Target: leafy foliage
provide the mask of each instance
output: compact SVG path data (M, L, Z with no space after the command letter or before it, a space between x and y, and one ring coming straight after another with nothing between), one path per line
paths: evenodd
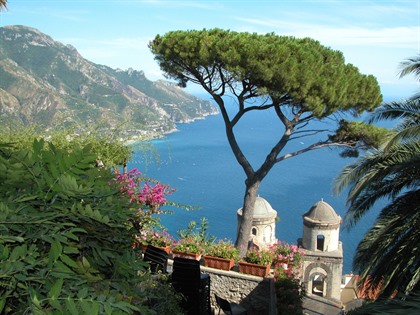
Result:
M357 308L348 312L348 315L363 315L367 314L371 315L392 314L398 314L415 315L420 313L420 294L414 292L406 296L399 296L393 299L386 299L378 300L374 302L369 302L359 308Z
M405 294L417 289L420 282L420 250L418 245L420 241L420 116L419 98L405 101L386 104L374 112L370 120L377 121L384 119L400 119L397 126L394 130L391 138L386 138L381 148L372 152L344 169L336 180L336 189L339 193L345 188L350 188L347 197L349 208L344 219L348 227L357 223L373 206L379 199L388 202L381 210L376 221L358 245L353 263L356 269L360 271L361 281L367 290L380 288L380 297L391 297L397 292ZM414 68L410 65L406 68L412 71L419 66L418 59Z
M143 290L137 285L148 278L147 267L130 247L134 231L128 220L136 211L130 207L129 199L120 194L118 186L110 185L114 176L109 169L95 167L97 157L90 146L81 147L75 143L71 150L58 148L41 140L35 140L31 148L16 149L5 143L0 144L0 233L0 312L7 314L82 314L130 314L135 313L154 314L152 307L147 305L148 291Z
M177 231L178 235L180 239L185 239L187 238L194 239L198 242L199 242L203 245L207 245L212 243L215 239L215 237L210 235L207 231L209 227L207 218L201 218L200 223L197 227L197 222L193 221L190 221L187 228Z
M54 143L54 147L70 152L77 146L82 147L89 145L91 153L95 154L97 162L100 161L106 166L121 166L127 163L131 156L134 146L127 146L121 139L121 135L118 128L110 132L110 131L99 128L86 130L85 131L73 128L65 128L60 130L44 131L38 126L34 125L30 126L24 126L14 121L9 124L4 124L0 126L0 136L3 142L13 144L13 148L25 149L31 148L34 137L39 140L44 139L44 150L50 150L48 143ZM150 147L147 142L141 142L135 146L143 151Z
M378 148L390 134L389 130L385 128L379 128L372 125L361 122L341 120L335 134L330 136L330 140L339 143L346 143L353 144L353 147L347 148L341 152L341 156L346 157L358 157L360 148L366 148L364 149L374 148Z
M239 258L239 253L238 249L234 247L234 246L230 240L220 240L216 243L213 243L207 246L205 250L206 254L206 255L216 257L227 259L234 259L236 262Z
M255 247L252 247L247 250L245 257L243 259L245 262L254 264L263 265L268 265L272 263L273 259L273 255L274 253L270 250L259 249Z
M296 279L285 277L276 277L274 284L276 292L276 298L277 314L286 315L299 315L303 314L303 303L304 291L298 279Z

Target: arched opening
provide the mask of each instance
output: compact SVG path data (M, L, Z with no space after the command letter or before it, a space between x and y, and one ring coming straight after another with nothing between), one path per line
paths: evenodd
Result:
M256 236L257 234L257 228L255 227L253 227L251 231L252 235Z
M311 283L311 294L319 296L324 298L326 290L325 289L326 284L325 281L325 276L320 274L316 274L314 275L313 275Z
M324 235L317 235L317 240L316 249L322 251L324 251L324 247L325 239Z

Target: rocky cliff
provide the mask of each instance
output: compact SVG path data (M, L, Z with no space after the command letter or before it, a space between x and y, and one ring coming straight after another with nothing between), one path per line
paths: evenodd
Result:
M185 92L175 84L161 80L153 82L147 79L142 71L113 69L109 67L91 62L82 57L74 47L59 42L35 29L23 26L8 26L0 28L0 119L15 120L26 125L36 124L45 128L60 127L72 125L87 127L100 123L110 128L122 125L127 135L151 134L156 135L167 133L175 129L175 123L192 121L213 114L217 114L217 109L209 102L198 98Z

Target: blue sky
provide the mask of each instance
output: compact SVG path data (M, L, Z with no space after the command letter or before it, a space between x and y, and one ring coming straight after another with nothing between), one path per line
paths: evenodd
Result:
M389 1L385 0L368 1L364 0L319 0L313 1L303 0L275 1L253 0L207 1L117 0L113 1L99 0L8 0L8 10L0 12L0 26L20 24L36 28L65 44L71 44L86 58L96 63L103 64L114 68L143 70L149 79L154 80L164 78L146 44L157 34L163 34L171 30L206 29L215 27L237 31L264 33L273 32L279 35L289 35L297 37L310 37L320 41L324 45L343 52L347 62L359 68L362 73L371 74L377 77L385 97L407 98L419 90L415 76L399 79L398 72L400 62L408 58L418 55L420 51L420 0ZM189 86L189 92L199 91L193 86Z

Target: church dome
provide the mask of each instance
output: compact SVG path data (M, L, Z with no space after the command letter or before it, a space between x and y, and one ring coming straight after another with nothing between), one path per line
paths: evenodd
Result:
M341 222L341 218L334 210L329 204L321 200L316 203L310 208L308 212L304 214L304 220L316 224L338 224Z
M254 219L258 219L273 218L277 217L277 213L268 202L268 201L263 198L259 196L257 196L255 201L253 217ZM238 211L238 215L242 215L242 209L241 207Z

